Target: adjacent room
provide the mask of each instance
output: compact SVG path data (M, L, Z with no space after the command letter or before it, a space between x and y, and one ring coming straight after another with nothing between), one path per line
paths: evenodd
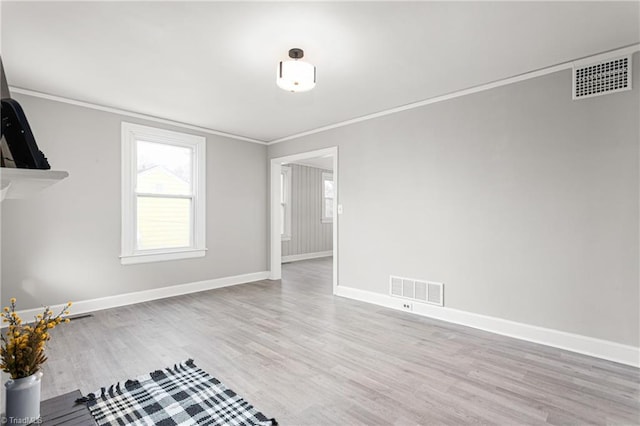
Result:
M2 395L3 422L50 424L391 425L524 424L640 424L640 1L509 2L419 1L412 2L2 1L0 5L2 78L1 221Z

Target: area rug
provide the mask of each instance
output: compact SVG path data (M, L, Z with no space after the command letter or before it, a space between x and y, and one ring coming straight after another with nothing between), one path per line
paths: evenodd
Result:
M121 387L120 383L90 394L75 402L86 404L98 425L130 425L161 426L214 425L255 426L277 426L276 420L268 418L215 378L197 367L191 359L164 370L159 370L133 380L128 380Z

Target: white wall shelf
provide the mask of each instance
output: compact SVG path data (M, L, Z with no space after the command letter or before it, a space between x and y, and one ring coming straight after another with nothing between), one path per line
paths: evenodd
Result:
M3 168L0 168L0 177L1 181L0 190L0 200L9 199L21 199L28 198L61 180L68 177L69 173L65 171L31 169Z

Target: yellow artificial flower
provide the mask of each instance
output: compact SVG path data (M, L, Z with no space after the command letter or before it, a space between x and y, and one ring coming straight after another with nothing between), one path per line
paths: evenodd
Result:
M6 335L0 334L0 370L7 372L14 379L27 377L40 369L46 358L44 354L45 344L51 337L48 331L54 328L62 322L70 322L61 316L69 313L68 309L70 305L65 306L57 315L48 307L34 318L35 322L31 324L25 324L16 311L15 298L12 298L10 307L6 307L0 315L5 323L9 323Z

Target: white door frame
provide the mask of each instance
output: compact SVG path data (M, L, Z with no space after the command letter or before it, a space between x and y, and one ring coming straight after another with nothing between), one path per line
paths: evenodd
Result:
M281 279L281 254L280 213L281 209L280 204L281 197L280 190L280 176L282 164L294 162L312 158L331 155L333 160L334 198L333 237L333 292L335 295L338 284L338 220L337 207L339 198L338 161L338 146L271 159L270 166L270 270L269 279L274 280Z

